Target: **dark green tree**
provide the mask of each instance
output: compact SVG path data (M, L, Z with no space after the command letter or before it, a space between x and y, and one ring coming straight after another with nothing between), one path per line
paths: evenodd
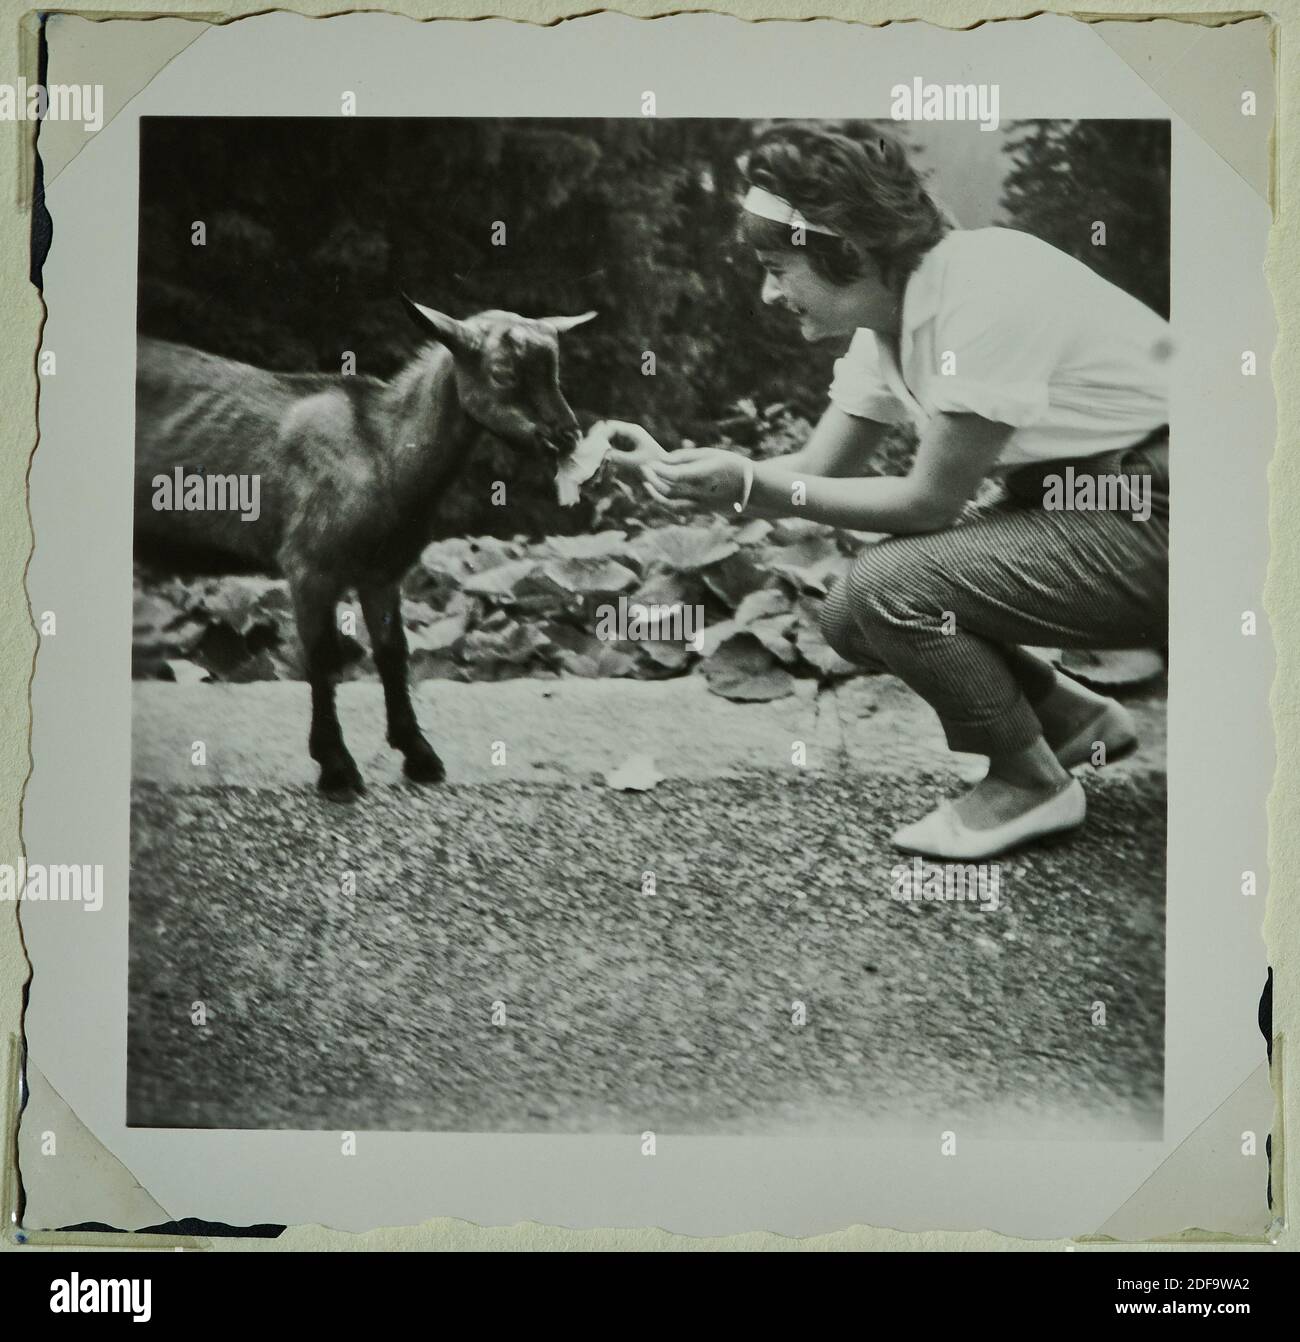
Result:
M388 377L412 354L418 338L401 313L399 290L457 315L503 306L531 316L597 309L599 318L565 342L564 386L581 415L641 420L666 442L709 441L738 399L786 403L811 416L819 412L835 351L806 346L791 323L761 304L759 266L733 242L742 180L739 159L758 126L735 120L229 119L148 119L143 123L139 295L140 329L261 366L288 369L338 369L343 351L353 352L359 372ZM535 526L581 525L581 510L558 516L541 475L523 488L536 493ZM508 519L485 505L460 523L477 531L529 521L514 507ZM506 448L489 445L480 466L499 473ZM193 246L193 222L206 225L206 245ZM465 496L487 498L471 478Z
M1013 162L1004 184L1002 210L1006 224L1032 233L1072 255L1164 316L1169 315L1170 123L1144 120L1017 121L1005 147ZM1094 225L1105 224L1105 245L1094 243Z

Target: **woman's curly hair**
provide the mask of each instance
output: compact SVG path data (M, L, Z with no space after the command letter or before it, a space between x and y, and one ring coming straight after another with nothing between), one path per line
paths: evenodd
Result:
M799 248L817 273L834 283L845 284L861 276L858 247L876 262L885 284L899 291L922 256L956 225L951 215L933 200L900 141L878 130L864 141L817 124L785 123L768 129L756 140L743 166L748 183L768 190L790 201L808 220L834 229L842 238L806 231L797 245L787 225L742 212L740 238L756 250L772 251Z

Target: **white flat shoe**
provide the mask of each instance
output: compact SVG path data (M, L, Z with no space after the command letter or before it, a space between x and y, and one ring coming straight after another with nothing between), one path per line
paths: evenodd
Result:
M1114 700L1106 700L1095 718L1055 749L1056 758L1067 770L1085 764L1092 765L1094 750L1099 742L1104 748L1104 764L1114 763L1133 753L1138 747L1136 725L1131 713L1121 704Z
M891 841L902 850L936 858L967 861L994 856L1032 840L1074 829L1083 823L1086 813L1085 793L1078 780L1073 778L1060 792L1012 820L989 829L971 829L963 823L950 802L945 802L921 820L899 830Z

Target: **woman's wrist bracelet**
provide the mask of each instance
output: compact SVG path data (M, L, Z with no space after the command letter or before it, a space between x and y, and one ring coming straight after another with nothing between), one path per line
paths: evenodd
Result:
M744 459L742 463L743 469L743 489L739 502L733 503L733 509L738 514L743 513L749 502L754 482L754 465L749 459Z

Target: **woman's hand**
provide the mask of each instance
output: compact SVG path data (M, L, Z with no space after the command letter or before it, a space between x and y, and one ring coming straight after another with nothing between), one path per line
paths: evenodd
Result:
M656 488L651 471L656 464L669 460L670 455L647 430L637 424L610 420L604 423L611 449L606 457L620 476L630 476L641 483L646 492L659 502L672 506L670 501Z
M608 420L603 425L612 448L608 458L620 472L626 470L633 472L648 463L667 458L668 452L639 424Z
M675 504L686 502L718 507L739 502L744 488L744 456L719 448L688 448L667 455L665 459L654 463L648 469L649 485L665 500Z

